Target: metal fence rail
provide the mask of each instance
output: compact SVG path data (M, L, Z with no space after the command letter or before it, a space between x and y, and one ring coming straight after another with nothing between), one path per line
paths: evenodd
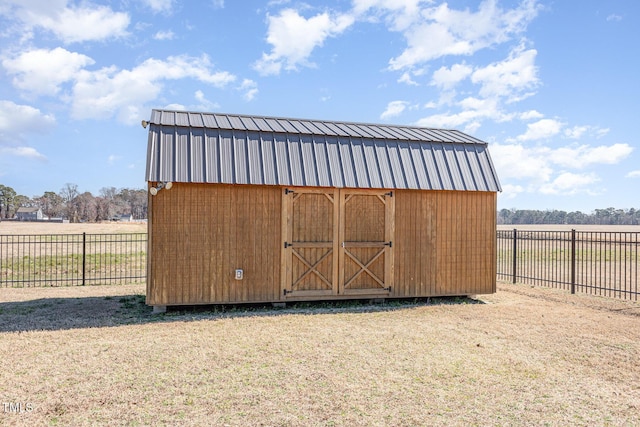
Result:
M32 235L0 235L0 287L23 287L137 283L146 281L147 233L117 234L83 234Z
M640 260L640 232L519 231L515 230L497 230L497 278L504 280L564 289L573 293L579 292L638 301L640 294L638 283ZM0 287L20 287L144 283L146 279L147 233L117 234L84 234L31 235L0 235Z
M497 234L497 274L499 278L511 281L564 289L574 293L578 292L637 301L640 294L638 283L638 274L640 263L640 232L580 232L573 230L567 232L553 231L527 231L515 230L499 230Z

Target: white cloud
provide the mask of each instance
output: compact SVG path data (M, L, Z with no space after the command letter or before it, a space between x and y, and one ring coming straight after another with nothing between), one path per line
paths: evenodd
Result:
M634 170L636 171L632 171L628 173L627 173L626 177L631 178L640 178L640 170Z
M600 179L593 172L583 173L574 173L567 169L583 169L593 165L616 164L628 157L634 149L626 144L614 144L610 146L571 146L554 149L542 146L526 147L520 144L491 144L492 157L498 174L502 181L527 180L530 184L528 191L539 192L545 194L570 194L583 193L596 194L600 190L594 190L592 185Z
M38 132L48 132L55 124L55 119L53 115L43 114L39 109L26 105L15 104L14 102L6 100L0 100L0 143L7 141L15 140L17 136L27 133Z
M23 23L22 31L30 33L33 29L41 29L52 33L65 43L71 43L87 41L95 41L126 36L130 18L127 13L114 11L109 7L86 2L82 2L80 6L69 5L67 0L39 1L26 1L8 0L12 7L10 13Z
M242 92L244 92L243 97L246 101L252 101L258 93L257 83L250 79L243 79L242 84L237 88Z
M541 194L558 195L572 195L580 193L595 195L601 191L593 188L593 185L601 180L593 173L583 174L578 174L567 172L563 172L557 176L554 180L541 186L539 190Z
M508 58L504 61L492 64L474 71L471 77L472 82L481 85L479 95L486 97L501 97L506 99L506 102L512 102L520 100L530 95L530 91L534 89L538 84L537 69L535 62L537 51L533 49L525 50L520 46L510 53Z
M72 80L80 70L88 65L92 65L95 61L90 57L58 47L52 50L36 49L24 52L12 59L3 59L2 64L9 75L14 75L13 84L19 88L33 93L47 95L55 95L60 89L60 84Z
M338 36L354 23L354 18L349 15L337 15L333 16L326 12L319 14L308 19L302 16L295 9L285 9L275 16L268 16L268 27L267 42L273 46L270 53L263 53L262 57L253 64L254 69L263 75L279 74L282 68L286 70L297 70L299 66L314 66L308 59L314 49L322 45L327 38Z
M505 184L506 185L502 185L502 191L498 196L499 198L506 199L511 199L515 198L518 194L522 193L525 191L523 187L519 185Z
M130 70L119 70L115 66L103 68L92 72L84 70L78 73L72 95L72 116L77 119L92 118L104 118L116 115L119 120L128 123L135 123L142 115L141 110L146 103L157 98L163 88L162 81L190 78L221 88L234 81L237 77L225 71L211 72L212 65L206 55L199 57L179 56L169 57L165 60L149 59Z
M583 135L587 134L594 135L597 139L605 135L609 132L609 129L605 129L592 126L584 125L582 126L574 126L571 128L565 129L564 134L567 138L574 139L580 139Z
M532 90L538 85L537 70L534 65L536 54L535 50L524 50L520 44L510 52L508 57L503 61L496 62L484 67L473 67L464 63L440 68L433 73L431 84L444 90L440 93L439 105L448 105L458 107L460 111L442 113L423 118L417 122L422 125L436 127L464 127L466 131L475 132L484 120L492 120L496 122L510 121L518 117L524 120L528 120L544 117L534 109L523 114L506 112L503 104L519 101L532 94ZM454 88L467 78L474 84L480 86L476 96L468 96L461 100L456 100L457 94Z
M170 40L174 39L175 35L174 31L168 30L166 31L159 31L154 34L153 38L156 40Z
M409 104L408 102L399 100L397 101L393 101L389 102L385 111L379 117L383 120L398 116L406 109Z
M171 11L173 4L173 0L143 0L143 3L149 7L153 12L167 12Z
M539 182L546 182L551 179L553 172L549 159L548 149L540 148L527 148L519 144L492 144L490 148L493 160L497 173L501 180L516 179L532 179Z
M186 111L188 110L186 106L182 104L172 103L164 105L164 109L168 110L179 111Z
M46 160L45 156L32 147L28 147L24 146L20 147L4 147L0 146L0 153L8 156L21 157L38 160Z
M439 128L459 128L465 126L467 131L476 130L479 126L481 121L487 119L492 119L498 122L508 120L509 117L500 111L498 99L484 99L469 97L458 102L458 106L462 107L462 111L455 113L444 113L431 115L417 121L416 125Z
M433 73L431 84L446 90L453 88L456 84L470 76L473 70L471 67L463 63L461 64L455 64L448 68L444 66L440 68Z
M577 169L581 169L593 164L616 164L627 157L632 153L633 148L627 144L614 144L610 146L602 146L592 147L585 145L574 147L564 147L553 150L552 155L552 162L561 166Z
M481 49L505 42L524 31L529 22L537 15L538 7L535 0L525 0L516 9L504 10L496 6L496 0L484 0L476 12L450 9L446 3L416 11L417 2L407 2L408 6L402 9L414 8L411 14L403 13L393 16L392 30L403 32L408 47L397 57L389 61L391 70L399 70L448 55L470 55ZM385 1L375 2L360 1L359 3L395 12L399 9L391 6L392 2Z
M409 85L418 86L420 85L417 82L412 79L412 75L408 72L404 72L398 80L397 79L398 83L404 83Z
M618 22L622 20L624 18L620 15L616 14L611 14L607 16L606 20L609 21L613 21Z
M536 119L540 119L544 117L543 114L542 114L535 110L530 110L519 114L519 118L524 121Z
M0 154L8 156L20 157L41 160L46 160L45 156L38 152L35 148L27 146L24 143L26 136L31 133L44 133L50 130L55 124L55 118L51 115L42 113L39 109L26 105L15 104L14 102L6 100L0 100Z
M199 111L211 111L216 110L220 108L219 104L211 101L206 98L204 94L201 90L197 90L194 94L195 99L198 101L198 105L196 105L192 108L190 107L189 109ZM174 104L174 108L171 109L180 110L186 110L187 108L185 106Z
M554 119L542 119L538 121L527 125L527 131L523 134L516 137L515 140L520 141L540 140L552 137L560 133L563 123Z
M416 19L420 14L420 4L430 2L423 0L353 0L354 11L359 18L371 22L378 22L381 18L386 20L390 26L394 31L402 31L409 27Z

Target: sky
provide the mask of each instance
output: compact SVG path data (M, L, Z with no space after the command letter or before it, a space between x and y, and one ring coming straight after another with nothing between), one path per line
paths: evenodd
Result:
M0 182L29 197L60 191L69 182L97 196L104 187L145 188L147 132L140 124L155 108L457 129L486 141L503 188L498 197L498 208L579 211L587 213L600 208L640 208L640 142L637 129L640 109L640 2L633 0L496 0L474 1L399 0L269 1L210 0L196 1L162 0L77 1L73 0L0 0Z

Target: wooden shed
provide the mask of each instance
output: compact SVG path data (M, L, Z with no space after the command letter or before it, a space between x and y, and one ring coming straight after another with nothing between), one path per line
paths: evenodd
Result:
M360 298L395 298L483 294L496 292L496 200L500 185L485 142L458 131L413 127L177 111L153 110L150 121L142 124L149 127L146 179L150 190L147 303L160 310L176 305L264 302Z

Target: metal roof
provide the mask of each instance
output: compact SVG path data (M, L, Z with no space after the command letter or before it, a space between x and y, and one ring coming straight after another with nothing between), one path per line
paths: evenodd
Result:
M159 110L153 110L149 124L146 180L156 182L216 183L327 187L483 191L502 191L489 154L487 143L458 131L407 126L399 126L239 115Z

